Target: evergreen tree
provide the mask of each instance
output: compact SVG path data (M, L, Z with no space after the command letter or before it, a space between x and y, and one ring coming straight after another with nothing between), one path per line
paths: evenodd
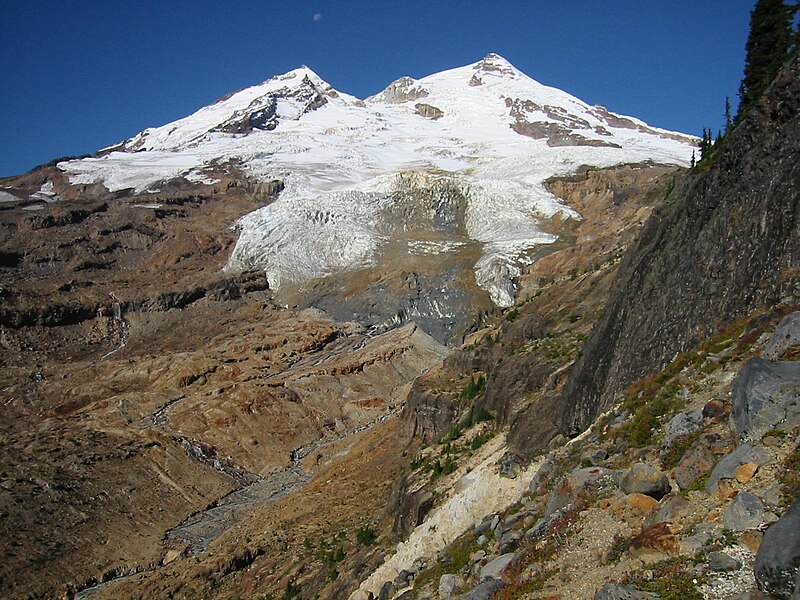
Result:
M750 27L746 48L744 75L739 91L740 101L737 119L741 118L750 108L756 104L768 86L774 79L787 57L793 42L792 17L794 7L790 8L785 5L783 0L758 0L751 14Z
M699 148L700 152L700 162L702 162L710 156L712 143L711 133L710 129L703 128L702 138L701 139Z
M724 114L725 120L725 133L726 137L729 134L732 127L731 111L731 107L729 97L726 97L725 102L725 110Z

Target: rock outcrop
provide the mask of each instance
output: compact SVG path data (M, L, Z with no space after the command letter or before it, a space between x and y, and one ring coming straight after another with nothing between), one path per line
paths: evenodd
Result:
M573 434L585 429L613 399L615 394L643 375L658 370L678 354L732 320L759 307L785 302L795 302L800 290L800 161L800 57L795 56L784 68L760 102L728 136L715 162L707 168L701 166L684 178L646 224L638 242L623 260L614 291L601 319L592 332L562 394L559 418L562 431Z
M755 575L760 589L777 598L786 599L797 598L800 591L800 531L800 500L794 502L784 516L767 530L756 558L755 569Z

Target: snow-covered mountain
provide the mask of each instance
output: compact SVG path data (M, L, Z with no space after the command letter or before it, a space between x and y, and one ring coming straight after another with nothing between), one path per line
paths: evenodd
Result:
M301 284L316 278L373 265L389 250L413 255L472 252L475 282L501 307L514 303L514 280L534 249L555 239L541 231L537 223L558 213L580 218L545 189L543 182L550 177L572 173L582 165L602 167L641 161L688 165L695 138L651 127L634 118L623 117L536 82L494 53L481 61L416 80L403 76L377 95L361 100L337 91L305 66L228 96L178 121L142 132L93 158L59 163L73 183L102 182L110 191L132 188L142 192L157 189L161 182L181 176L190 180L206 180L206 169L232 160L256 180L282 179L286 186L278 201L240 219L240 237L229 264L229 269L265 268L273 288Z

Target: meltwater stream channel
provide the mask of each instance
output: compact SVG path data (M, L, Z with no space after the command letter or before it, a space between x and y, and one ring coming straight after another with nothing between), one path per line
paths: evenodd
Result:
M320 439L295 449L291 454L292 466L259 479L232 492L223 497L212 506L193 515L177 526L167 531L166 539L186 546L188 555L194 557L202 555L212 542L243 519L251 509L277 500L300 489L312 476L302 470L302 462L304 458L316 451L353 435L371 428L397 414L402 407L397 407L369 422L344 431L333 437ZM85 600L100 590L103 585L140 573L157 570L161 565L152 565L143 568L123 569L118 573L114 571L104 576L101 583L87 582L87 586L74 595L74 600Z

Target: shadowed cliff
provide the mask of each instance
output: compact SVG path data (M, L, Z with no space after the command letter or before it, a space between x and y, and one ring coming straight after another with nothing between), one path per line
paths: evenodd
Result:
M570 374L557 411L561 431L572 435L588 427L599 413L611 404L615 394L643 375L660 369L677 355L732 320L758 307L797 302L800 285L800 207L800 56L789 61L758 104L727 137L713 164L696 168L679 183L666 204L656 211L646 224L637 243L625 257L609 301Z

